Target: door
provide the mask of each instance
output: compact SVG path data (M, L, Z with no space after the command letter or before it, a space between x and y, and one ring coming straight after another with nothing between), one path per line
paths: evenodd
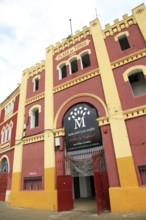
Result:
M74 195L75 199L81 198L80 197L80 188L79 181L79 177L75 177L73 178L74 186Z
M103 163L103 154L96 154L92 156L92 162L94 178L95 190L96 198L97 210L98 214L100 214L105 210L106 210L110 209L109 194L109 190L108 192L109 187L107 171L105 169L106 166Z
M72 190L72 176L70 175L63 175L61 176L57 176L57 184L58 200L58 211L67 211L73 209L73 205Z
M5 197L7 188L8 174L9 173L0 173L0 201L5 201Z

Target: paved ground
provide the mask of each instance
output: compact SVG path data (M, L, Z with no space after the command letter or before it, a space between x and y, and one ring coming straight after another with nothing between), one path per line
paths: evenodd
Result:
M64 212L54 212L46 210L31 209L16 207L10 207L7 203L1 202L0 203L0 220L35 220L52 220L56 219L63 220L93 220L97 219L100 220L146 220L146 212L142 213L104 213L99 216L97 214L95 211L90 211L92 212L86 211L75 210Z

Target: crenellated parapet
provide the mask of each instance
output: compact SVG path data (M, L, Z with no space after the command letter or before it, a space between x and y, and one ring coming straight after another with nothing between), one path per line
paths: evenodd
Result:
M103 30L104 36L104 38L111 36L116 33L120 32L124 29L129 27L131 25L136 24L136 21L133 15L129 16L127 15L129 14L126 14L123 16L123 20L121 21L117 20L119 19L114 20L114 24L113 25L107 24L105 25L105 29Z
M36 65L26 69L23 71L23 75L28 74L28 78L36 75L40 72L45 69L45 60L40 61L42 62L36 64Z
M54 54L61 52L66 49L70 47L70 46L75 44L75 43L79 42L84 39L89 35L91 34L90 32L90 28L86 26L85 25L82 29L82 31L77 30L75 33L75 35L70 35L66 38L61 41L63 42L57 42L55 46L54 47Z
M113 25L107 24L105 25L105 29L103 30L104 36L104 38L106 38L113 35L114 34L120 32L124 29L127 28L132 25L137 23L137 16L141 16L142 13L146 10L144 4L142 4L140 5L134 9L133 8L132 15L129 16L128 14L123 15L122 18L123 18L120 22L119 19L115 19Z

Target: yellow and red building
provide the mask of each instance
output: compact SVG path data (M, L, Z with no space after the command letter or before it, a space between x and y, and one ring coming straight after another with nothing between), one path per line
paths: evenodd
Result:
M62 41L50 46L46 50L46 59L32 67L23 71L21 85L0 104L0 200L9 201L12 206L17 206L37 208L45 208L51 210L67 210L72 208L74 200L79 197L86 198L95 194L98 208L102 207L99 211L109 208L112 212L123 211L146 211L146 9L144 4L132 9L132 15L124 15L120 22L117 18L112 25L107 24L103 30L98 19L91 21L89 27L83 27L83 31L78 31Z

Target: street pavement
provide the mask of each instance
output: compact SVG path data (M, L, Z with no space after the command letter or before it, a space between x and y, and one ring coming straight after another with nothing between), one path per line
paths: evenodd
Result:
M43 210L37 209L33 209L17 207L11 207L8 203L0 202L0 220L48 220L52 220L56 219L61 220L96 220L94 219L101 220L146 220L146 212L141 212L143 213L138 212L124 213L114 213L106 212L99 215L94 211L91 212L87 211L77 210L75 209L71 211L62 212Z

